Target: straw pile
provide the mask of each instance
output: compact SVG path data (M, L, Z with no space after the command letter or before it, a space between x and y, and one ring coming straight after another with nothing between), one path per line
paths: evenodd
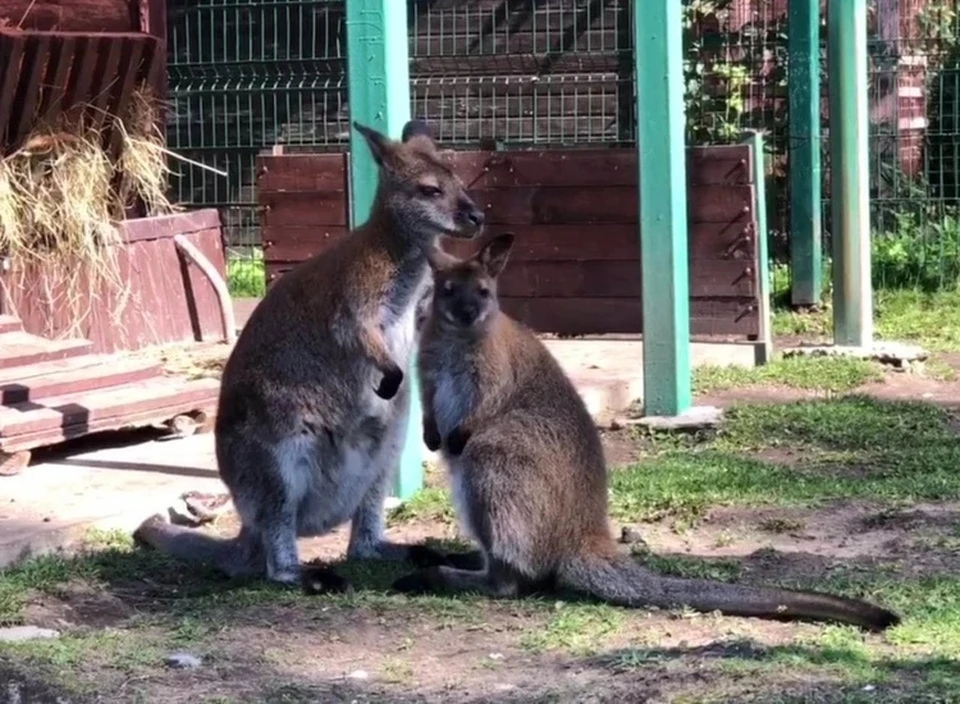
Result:
M2 285L21 290L23 299L42 309L51 326L50 335L73 336L82 334L83 324L99 301L104 301L116 324L129 295L118 261L120 238L114 223L123 219L126 208L139 196L151 216L174 210L165 195L168 171L162 137L157 128L155 103L147 91L139 90L122 117L108 115L95 120L88 115L69 124L64 121L38 127L18 150L0 159L0 254L9 258L13 269ZM68 329L54 329L54 318L71 321ZM118 136L109 144L106 127Z

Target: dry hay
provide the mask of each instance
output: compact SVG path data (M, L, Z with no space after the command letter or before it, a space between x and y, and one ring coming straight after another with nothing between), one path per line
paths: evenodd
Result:
M18 289L19 298L40 311L49 328L45 333L52 337L81 336L85 322L95 308L107 309L116 325L130 295L119 261L121 238L115 223L121 220L134 195L142 199L150 215L173 211L165 195L168 170L161 136L157 128L155 104L146 91L138 91L123 117L107 116L98 120L85 119L38 126L19 149L0 159L0 250L13 267L3 282L4 288ZM115 130L115 156L111 158L104 125Z

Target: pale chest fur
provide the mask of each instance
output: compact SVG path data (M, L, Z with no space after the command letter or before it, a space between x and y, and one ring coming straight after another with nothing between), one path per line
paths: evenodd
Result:
M433 378L434 390L432 402L432 409L441 437L445 437L459 425L472 409L476 399L475 383L467 371L462 368L453 368L445 367L434 371Z

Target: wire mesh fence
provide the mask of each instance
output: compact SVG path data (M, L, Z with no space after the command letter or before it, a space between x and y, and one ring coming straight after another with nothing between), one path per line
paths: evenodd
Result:
M232 260L255 256L260 241L253 180L256 153L282 144L285 149L336 150L345 148L349 135L343 0L169 0L170 148L222 173L180 164L174 190L181 202L222 208ZM631 0L408 0L412 114L431 120L443 145L458 148L543 148L634 144L635 133ZM878 285L938 288L957 285L960 271L960 0L870 0L868 22L871 198L875 276ZM779 288L788 282L789 242L787 0L684 0L685 81L688 144L739 142L745 129L763 130L768 153L770 249ZM825 245L829 254L829 131L824 12L821 39Z

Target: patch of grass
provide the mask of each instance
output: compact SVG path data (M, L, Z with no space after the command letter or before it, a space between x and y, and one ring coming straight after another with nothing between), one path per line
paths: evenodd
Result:
M227 281L229 291L232 297L241 298L261 298L265 293L265 266L262 251L258 248L252 248L235 257L228 258L227 265Z
M877 339L904 341L916 343L931 351L948 351L960 349L960 291L956 290L927 293L915 290L880 289L874 292L874 320ZM773 334L781 336L798 336L815 339L828 339L832 337L833 320L831 307L828 302L820 311L809 313L797 313L788 308L779 308L773 312Z
M522 637L520 643L523 648L536 652L559 650L567 651L579 655L588 655L595 652L622 629L625 621L624 611L606 605L580 604L572 606L558 601L555 613L542 629L529 631Z
M441 487L424 487L402 504L389 512L388 520L391 525L396 525L416 521L433 521L445 523L452 523L455 519L455 511L448 491Z
M678 444L669 439L659 446L656 436L638 464L611 474L613 516L625 522L652 521L669 515L697 519L712 505L813 505L834 499L862 499L890 504L925 499L955 499L960 497L960 483L956 478L956 467L960 465L960 439L951 432L948 413L928 403L888 402L861 396L849 396L841 398L731 408L721 431L713 438L691 445ZM794 450L796 462L780 463L757 459L754 453L771 448Z
M773 385L799 389L838 393L852 390L865 384L883 379L882 365L871 361L846 357L789 357L776 359L768 364L753 369L736 365L722 366L706 365L695 368L693 381L695 393L704 394L753 385Z

